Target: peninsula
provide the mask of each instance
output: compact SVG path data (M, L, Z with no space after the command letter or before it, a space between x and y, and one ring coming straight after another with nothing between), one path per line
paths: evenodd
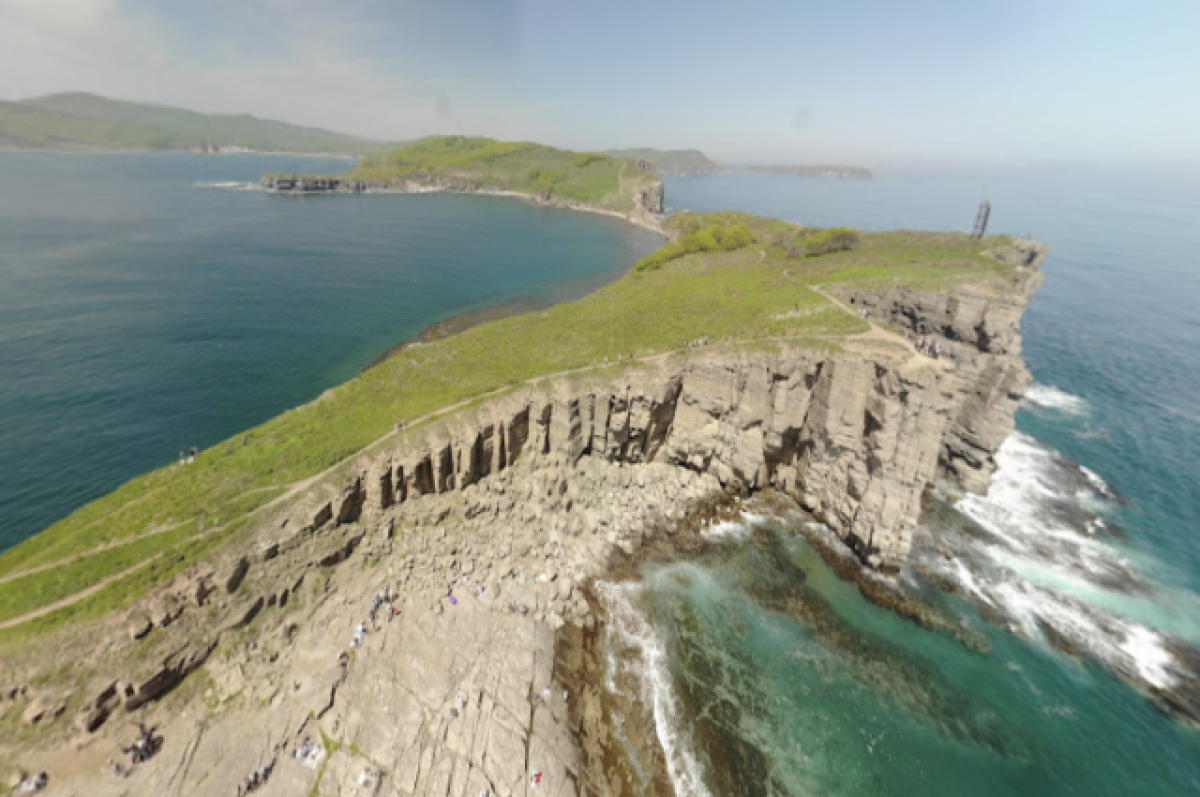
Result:
M271 192L299 194L322 193L399 192L419 193L442 191L520 196L538 204L612 214L657 229L656 215L663 212L664 189L655 167L648 160L617 158L603 154L572 152L526 142L501 142L486 137L434 136L363 160L356 168L341 176L281 174L271 172L263 177L262 186Z
M305 177L270 175L263 182L277 191L483 190L652 220L671 241L619 280L572 304L492 321L396 354L320 398L179 463L142 476L0 556L0 759L7 772L46 770L63 794L229 795L253 783L259 795L424 794L644 794L623 766L615 718L640 716L638 705L617 705L597 679L595 639L607 621L593 583L636 563L664 541L701 546L700 529L736 513L745 498L766 499L812 520L800 530L867 595L935 628L949 627L906 595L894 575L905 563L925 498L939 477L972 492L984 489L1030 377L1020 357L1022 312L1041 280L1042 245L1004 236L816 229L740 213L680 213L659 221L663 189L651 164L482 139L447 138L401 148L319 186ZM145 723L154 756L114 775L109 762L135 738L134 721ZM1200 718L1195 694L1157 696L1180 715Z

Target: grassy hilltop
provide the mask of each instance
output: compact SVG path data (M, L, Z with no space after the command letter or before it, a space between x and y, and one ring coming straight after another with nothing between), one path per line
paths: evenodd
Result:
M253 532L253 512L295 484L325 471L389 432L398 418L410 418L550 374L579 369L604 370L620 353L641 358L679 350L684 341L704 336L720 346L771 347L789 343L836 350L845 337L865 331L868 325L808 286L817 284L836 292L851 285L900 283L914 287L944 287L965 282L1010 285L1015 269L986 253L1005 246L1004 239L973 240L965 235L907 232L863 233L847 230L821 231L739 213L683 214L668 218L665 228L676 242L641 262L621 279L580 300L541 311L487 323L434 343L406 349L318 399L251 429L245 446L240 433L198 455L195 465L165 467L137 478L0 556L0 627L0 645L11 645L100 616L130 603L235 537ZM513 145L483 149L498 156L484 163L512 163L512 153L544 160L550 169L572 153ZM443 156L445 168L461 168L455 153L419 149L426 169ZM384 175L413 168L408 161L392 159L365 166ZM590 175L606 163L584 155L576 168ZM14 618L61 603L70 604L13 626ZM530 179L527 159L523 171L513 170L513 179Z
M266 120L243 114L233 115L204 114L167 106L119 101L87 93L66 93L15 102L0 102L0 148L61 150L65 149L120 150L187 150L205 147L243 147L259 151L344 154L362 154L380 145L374 142L325 130Z
M634 189L658 183L657 173L639 168L636 161L603 154L573 152L527 142L503 142L481 137L438 136L421 140L386 153L365 158L347 177L380 187L400 187L407 183L446 180L469 183L484 189L540 195L552 195L602 209L624 212L631 211Z

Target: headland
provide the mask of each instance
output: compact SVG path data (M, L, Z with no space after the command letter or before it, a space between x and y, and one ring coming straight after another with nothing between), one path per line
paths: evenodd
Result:
M0 658L5 689L3 760L10 769L47 769L63 794L234 794L258 773L260 794L627 794L612 731L614 706L597 679L593 641L607 620L592 587L597 579L628 570L665 543L678 548L751 497L812 518L814 544L868 595L933 628L943 621L903 595L896 582L930 486L940 477L972 492L984 489L1030 377L1021 359L1020 315L1041 280L1042 245L1000 236L978 240L952 233L821 231L747 214L682 214L660 222L672 242L623 278L576 302L494 320L397 352L341 388L180 464L142 477L0 557ZM570 170L547 190L592 209L636 214L636 197L654 196L654 173L638 168L627 194L628 164L572 161L609 189L585 202L562 188L576 177ZM396 175L367 165L348 190L514 190L514 182L402 166ZM109 763L133 738L136 720L165 742L151 759L114 775ZM1159 698L1185 717L1197 706L1187 694Z
M661 232L658 216L664 212L664 187L653 164L645 159L617 158L605 154L577 153L526 142L508 143L486 138L443 136L431 137L364 160L345 175L305 175L269 173L261 180L264 189L277 193L303 195L330 193L413 193L450 192L519 197L543 206L606 214Z

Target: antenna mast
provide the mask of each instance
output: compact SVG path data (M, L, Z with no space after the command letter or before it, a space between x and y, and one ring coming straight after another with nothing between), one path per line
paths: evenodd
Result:
M985 236L990 215L991 207L990 200L984 199L978 209L973 232L972 237L976 239L980 239Z

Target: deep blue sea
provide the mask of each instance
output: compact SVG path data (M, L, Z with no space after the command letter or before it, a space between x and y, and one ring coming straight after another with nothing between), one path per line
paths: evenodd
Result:
M612 667L627 671L653 716L679 796L712 794L935 795L1200 795L1200 734L1157 707L1148 689L1171 690L1187 677L1173 646L1200 643L1200 172L1033 168L979 173L880 171L873 181L833 181L738 173L667 180L668 205L695 210L739 209L814 225L969 230L981 198L993 202L991 231L1030 235L1051 245L1044 286L1024 317L1025 356L1036 380L987 496L944 494L924 521L904 581L988 643L977 653L945 633L922 629L864 600L853 585L839 581L795 530L802 519L761 510L711 532L714 545L697 559L647 567L640 581L602 586L611 617ZM346 162L303 158L143 156L0 156L0 548L13 544L129 478L273 416L353 376L390 346L449 315L516 298L550 303L619 276L657 237L607 218L538 209L516 201L459 195L278 198L251 189L264 170L342 171ZM930 573L955 586L952 595L931 587Z
M167 464L192 445L203 448L291 408L352 377L392 346L446 317L511 299L545 303L583 294L616 277L662 241L658 236L607 217L536 208L517 200L463 195L287 197L252 190L265 171L343 172L348 160L270 156L128 155L9 155L0 155L0 550L4 550L142 472Z
M1196 684L1197 662L1186 658L1200 640L1200 228L1200 171L1032 169L972 174L882 172L872 181L832 181L737 173L667 180L668 204L678 209L749 211L806 224L969 231L982 198L993 202L991 231L1030 235L1054 247L1044 266L1046 281L1024 319L1025 356L1036 378L986 496L963 496L945 484L923 521L901 583L986 644L978 653L946 633L926 630L864 600L855 586L839 580L797 531L809 519L762 505L708 531L710 550L686 561L645 566L640 581L600 585L609 613L610 689L633 691L649 709L679 795L1200 795L1200 733L1157 707L1150 695Z

